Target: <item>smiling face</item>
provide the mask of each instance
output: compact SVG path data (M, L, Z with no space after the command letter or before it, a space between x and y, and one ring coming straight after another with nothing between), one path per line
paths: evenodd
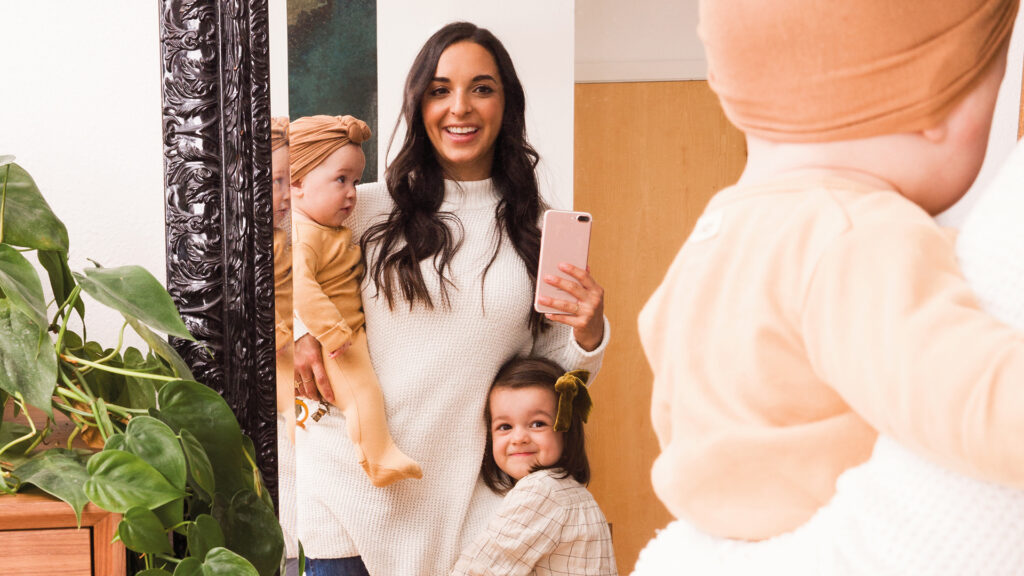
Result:
M553 430L557 405L555 392L548 388L530 386L522 388L495 388L491 393L489 401L491 419L492 453L497 466L514 480L518 480L528 475L534 466L552 466L558 462L562 454L565 434Z
M320 164L314 168L298 183L292 183L291 189L292 205L294 210L315 222L324 226L341 227L345 219L350 215L356 204L356 186L360 181L365 165L365 157L360 147L349 143L335 151Z
M272 152L273 212L274 227L280 227L284 221L290 209L289 157L289 146L283 146Z
M421 99L421 113L427 135L433 146L439 163L448 177L460 181L482 180L490 177L494 154L495 143L501 129L505 104L504 91L495 59L487 49L473 42L463 41L452 44L441 53L433 79Z

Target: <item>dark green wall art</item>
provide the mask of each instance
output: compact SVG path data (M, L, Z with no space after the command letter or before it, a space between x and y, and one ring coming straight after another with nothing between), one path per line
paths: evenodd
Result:
M363 182L376 182L378 165L377 142L381 136L378 124L376 0L288 0L288 34L289 116L293 119L314 114L351 115L367 122L374 135L363 147L367 161Z

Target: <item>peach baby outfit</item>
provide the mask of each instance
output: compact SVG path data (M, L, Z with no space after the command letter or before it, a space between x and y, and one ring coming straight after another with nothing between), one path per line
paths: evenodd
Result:
M751 540L770 538L799 527L832 498L839 474L869 458L878 430L948 468L974 476L1024 487L1024 338L983 312L958 267L951 238L921 209L892 190L826 171L805 171L756 186L736 186L717 193L639 318L642 342L655 375L652 420L662 451L651 472L656 493L674 515L713 536Z
M351 230L343 227L335 228L318 224L296 211L293 215L293 266L296 315L321 345L325 368L338 404L346 418L346 430L355 447L361 464L375 486L384 486L405 478L421 478L421 468L397 448L388 430L382 393L371 363L365 335L360 286L364 267L359 246L353 242ZM345 353L332 360L328 355L349 342L351 346Z

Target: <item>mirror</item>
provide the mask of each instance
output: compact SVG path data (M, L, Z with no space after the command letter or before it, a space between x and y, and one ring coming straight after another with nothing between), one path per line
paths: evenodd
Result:
M281 19L288 24L285 37L271 36L271 104L274 116L287 112L292 120L317 114L354 116L368 123L373 135L362 147L366 158L363 183L382 182L388 158L394 158L402 144L405 127L400 126L389 146L402 103L404 84L412 62L427 38L448 22L465 20L492 31L507 49L526 94L526 122L528 139L542 157L537 172L541 194L552 206L566 208L572 206L573 96L573 3L554 3L537 0L506 4L457 1L426 3L409 0L345 1L291 1L271 5L271 28ZM321 517L303 512L310 491L302 481L304 467L331 479L341 456L312 456L302 443L328 425L338 437L336 454L350 455L345 429L328 417L316 422L308 417L296 436L298 491L298 533L308 554L315 558L348 557L352 552L301 536L308 521L328 540L343 540L331 530L346 514L327 503ZM358 469L354 455L331 496L360 498L364 491L374 495L365 508L387 509L376 496L394 494L393 505L409 500L408 493L420 494L423 504L436 503L438 462L423 462L425 480L399 480L402 485L374 488L363 478L352 478L349 469ZM387 415L391 433L400 448L408 432L394 429L417 419L408 408ZM464 493L451 507L464 509L473 492L480 456L474 453L467 483L458 484ZM434 573L418 564L382 566L368 563L371 573ZM381 367L379 357L374 358L381 387L394 386L394 373L403 371L402 366ZM375 350L374 338L389 338L378 328L374 331L372 312L367 311L367 335L371 357ZM350 534L354 546L362 551L369 534ZM457 531L461 519L453 522L437 517L445 532ZM482 417L483 397L469 400ZM417 542L409 546L410 555L418 554L421 537L417 534ZM394 410L394 398L384 394L387 410ZM348 493L349 480L359 483L359 492ZM306 414L318 410L317 402L308 401ZM454 549L450 534L439 546ZM304 298L295 284L296 308ZM278 49L286 45L287 58L283 60ZM412 360L403 370L418 370ZM293 187L293 209L298 205Z

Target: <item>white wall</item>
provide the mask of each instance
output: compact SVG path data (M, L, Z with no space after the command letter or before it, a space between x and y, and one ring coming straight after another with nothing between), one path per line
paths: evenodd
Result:
M3 88L0 92L0 154L11 154L32 175L47 201L69 230L71 268L78 271L90 265L88 257L106 266L143 265L163 283L165 276L163 181L160 97L160 53L157 3L134 0L108 0L101 4L71 0L49 0L45 2L0 2L0 54L4 54ZM91 338L114 344L122 321L97 304L86 302Z
M576 4L576 53L575 70L577 82L613 82L699 80L706 78L706 62L702 45L696 34L698 18L698 2L694 0L666 0L631 2L619 0L578 0Z
M539 178L542 195L555 206L568 207L572 204L573 166L573 45L574 39L573 2L566 0L519 0L515 2L480 2L476 0L434 0L427 2L408 0L378 0L378 30L379 158L385 158L391 132L400 113L404 81L413 60L425 41L439 28L452 21L467 20L492 31L502 42L510 54L526 93L528 139L542 156ZM400 146L404 132L396 134L392 158ZM383 161L378 170L383 175Z
M270 103L272 116L289 116L288 83L287 0L268 0L269 26Z

